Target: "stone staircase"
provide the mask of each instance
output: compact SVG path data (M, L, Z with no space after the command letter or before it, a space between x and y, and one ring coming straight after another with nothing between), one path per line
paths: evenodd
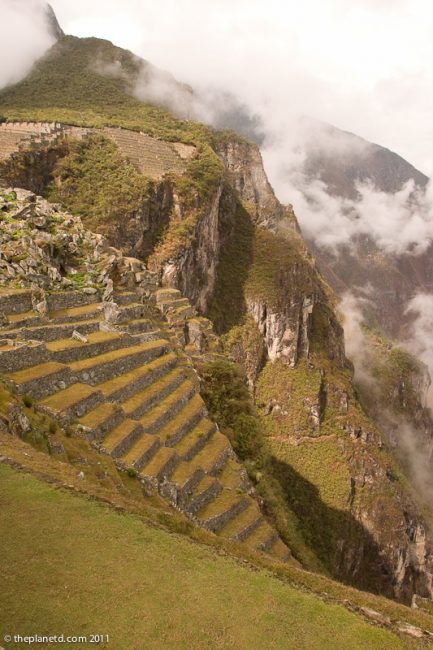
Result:
M112 140L135 167L141 173L154 179L161 179L166 173L182 174L186 168L186 161L197 155L195 147L178 143L170 143L154 138L142 133L120 128L104 128L100 129L69 126L57 123L7 123L0 124L0 162L21 151L39 145L45 145L55 142L58 138L68 136L79 139L93 133L99 133Z
M169 327L162 320L157 327L148 305L138 301L136 292L116 291L112 297L120 309L116 325L106 325L101 302L97 296L75 291L54 292L47 295L48 311L44 316L34 310L31 290L19 290L0 290L0 372L18 393L32 398L35 408L52 416L76 435L84 436L100 451L113 457L119 468L136 475L146 493L158 493L172 505L185 513L198 525L225 537L240 541L255 549L266 551L281 560L286 560L291 554L261 513L245 471L237 460L228 440L210 419L198 391L198 381L179 345L173 345ZM188 322L196 320L194 312L176 290L159 289L155 297L160 311L179 327L188 328ZM212 338L205 323L201 333L212 345Z

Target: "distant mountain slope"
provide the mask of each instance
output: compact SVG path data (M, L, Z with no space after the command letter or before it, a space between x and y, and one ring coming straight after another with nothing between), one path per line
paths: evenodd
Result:
M368 141L354 134L339 129L331 125L310 120L303 120L308 126L309 136L306 140L305 147L307 153L304 170L308 177L321 180L326 184L331 195L357 199L356 182L371 182L378 190L389 193L394 193L401 189L402 185L412 178L419 187L424 187L429 179L399 155L386 148Z
M373 325L378 326L392 337L401 338L408 324L408 317L405 313L407 303L418 291L427 292L433 291L433 250L431 246L421 255L391 253L381 249L372 236L367 234L351 240L335 249L321 245L320 238L314 239L308 235L307 219L300 212L299 217L308 244L313 253L324 276L337 294L341 295L348 290L364 292L369 289L368 321ZM393 194L399 191L405 183L413 179L416 187L425 188L430 179L393 151L367 141L360 137L327 124L305 118L302 123L305 158L301 170L306 180L304 187L308 193L308 183L323 182L330 199L335 198L355 200L360 198L356 183L369 183L374 190Z

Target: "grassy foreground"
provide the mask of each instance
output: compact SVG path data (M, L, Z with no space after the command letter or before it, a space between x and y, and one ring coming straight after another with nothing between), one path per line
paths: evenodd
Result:
M2 586L0 590L0 640L7 634L108 634L111 640L98 646L117 650L226 648L301 649L328 649L404 648L410 645L390 632L371 626L341 606L323 603L320 599L287 586L264 570L254 571L178 535L150 527L134 516L118 514L109 508L64 492L60 492L28 475L0 465L0 538L2 542ZM14 642L4 644L5 650L26 646ZM70 644L78 649L90 645Z

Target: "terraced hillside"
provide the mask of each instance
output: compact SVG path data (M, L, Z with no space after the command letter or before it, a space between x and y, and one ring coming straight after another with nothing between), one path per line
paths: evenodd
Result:
M159 179L168 173L181 174L185 168L185 161L194 157L196 151L195 147L179 143L171 143L162 141L142 133L120 128L83 128L54 123L20 122L0 124L0 160L5 160L15 153L36 145L45 145L56 142L59 138L68 136L80 139L86 135L99 133L112 140L140 173L154 179Z
M158 492L175 507L183 511L198 525L225 537L245 542L254 548L267 551L283 561L289 557L289 551L263 516L257 502L250 494L252 490L245 471L237 460L228 440L210 419L198 391L197 381L184 356L173 347L167 327L157 328L146 304L138 301L136 292L122 291L113 295L119 311L116 327L107 328L102 317L104 305L94 294L72 291L51 293L48 297L48 310L45 316L34 310L31 290L3 290L0 295L1 328L0 371L18 393L32 399L37 409L54 417L74 435L85 436L99 451L112 455L118 466L137 476L146 492ZM160 310L175 320L188 313L188 307L177 291L161 289L155 293Z

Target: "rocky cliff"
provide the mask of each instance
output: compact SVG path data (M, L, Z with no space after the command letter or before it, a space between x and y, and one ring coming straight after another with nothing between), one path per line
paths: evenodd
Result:
M210 315L227 342L227 350L245 369L273 457L273 472L286 494L286 507L296 515L298 522L295 527L304 540L297 544L294 529L285 532L300 560L307 558L306 546L313 550L317 565L344 580L406 600L415 592L431 595L431 546L421 514L408 492L395 460L386 449L386 442L378 429L363 413L352 385L350 364L345 360L342 328L335 315L332 295L319 274L296 229L294 214L279 207L258 167L260 161L258 150L252 155L253 144L239 146L235 139L233 146L224 143L223 154L218 150L235 188L222 177L208 202L201 208L186 242L178 242L176 254L162 264L160 270L163 283L182 290L202 313ZM324 529L329 539L319 541Z

